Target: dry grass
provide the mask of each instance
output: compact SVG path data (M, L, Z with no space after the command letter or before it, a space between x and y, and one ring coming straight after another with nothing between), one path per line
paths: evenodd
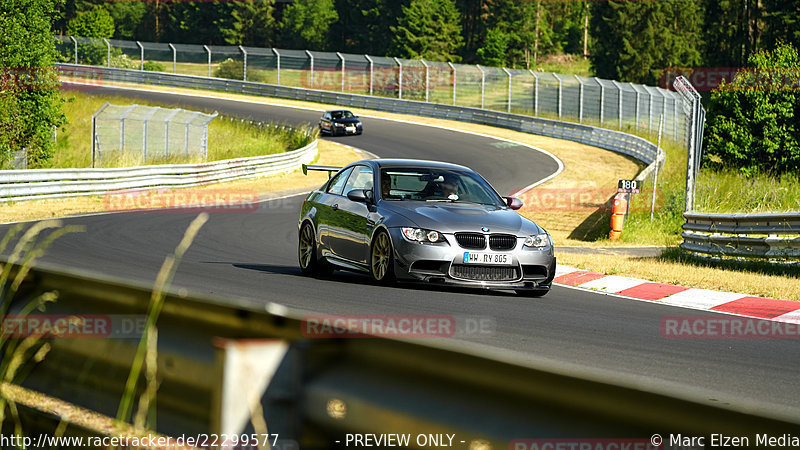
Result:
M89 213L99 213L108 211L104 196L89 196L82 197L21 202L0 205L0 222L12 222L27 221ZM256 192L259 198L266 198L284 193L300 192L313 189L324 183L327 178L326 174L319 172L313 172L305 176L299 171L260 178L213 184L199 187L187 188L194 190L217 190L223 188L229 190L251 190ZM319 145L320 153L317 164L340 166L364 158L362 154L339 144L320 140Z
M800 281L795 267L793 276L790 267L783 275L764 272L770 268L747 270L739 266L724 267L715 263L691 262L684 261L678 262L668 257L633 257L618 255L611 258L606 254L575 254L556 251L556 256L560 264L610 275L622 275L656 282L721 291L743 293L755 296L800 301Z

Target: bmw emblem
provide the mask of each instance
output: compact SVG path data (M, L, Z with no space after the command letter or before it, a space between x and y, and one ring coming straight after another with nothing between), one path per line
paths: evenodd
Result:
M481 230L481 231L485 232L489 232L490 230L490 229L486 227L482 227Z

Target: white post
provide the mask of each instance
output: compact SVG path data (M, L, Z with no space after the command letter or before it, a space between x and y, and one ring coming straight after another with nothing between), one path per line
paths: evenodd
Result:
M647 91L649 103L648 104L648 116L649 114L648 123L648 132L652 132L653 118L653 95L651 91L646 88L645 89L646 93Z
M674 140L677 141L678 139L678 135L677 114L677 99L673 94L673 118L674 136Z
M340 58L342 66L341 71L341 92L345 92L345 59L340 52L336 52L336 55Z
M480 70L481 74L481 109L485 109L485 71L479 66L481 65L476 65L476 67Z
M107 47L107 67L111 67L111 46L109 41L105 38L103 38L103 40L105 43Z
M398 82L399 86L398 97L400 99L402 99L403 76L403 68L402 64L398 58L394 57L395 62L398 64L399 69Z
M538 102L539 98L538 91L538 77L532 69L529 69L529 71L534 78L534 116L538 116Z
M247 81L247 57L248 55L246 51L243 46L240 45L238 46L243 55L243 81Z
M144 71L143 67L144 63L144 48L140 42L136 40L136 44L139 46L140 50L140 70Z
M508 91L507 95L508 99L507 102L507 112L509 113L511 112L512 96L512 75L508 69L504 67L501 69L507 74L508 78Z
M578 75L574 75L574 78L578 81L579 85L579 123L582 123L583 116L584 94L584 86Z
M561 119L562 117L562 81L560 77L555 73L551 73L558 81L558 118Z
M206 45L203 45L203 47L206 51L208 55L208 77L211 77L211 52L210 48Z
M638 130L639 126L639 120L640 116L639 111L639 106L640 94L639 92L632 83L628 84L633 88L636 93L635 102L635 119L636 127Z
M425 101L428 102L429 100L429 68L428 64L423 60L425 59L420 59L421 62L425 68Z
M164 155L167 159L169 155L169 131L170 121L175 115L181 111L181 109L173 109L167 116L164 120L165 124L165 148Z
M308 50L305 50L305 53L309 56L310 60L310 64L311 88L312 90L314 87L314 57L312 53Z
M618 88L618 129L622 130L623 112L623 99L622 97L623 91L620 84L615 80L611 82Z
M177 73L177 65L176 67L177 59L177 54L176 49L173 44L169 43L168 46L172 49L173 55L173 73Z
M74 54L75 64L79 64L78 59L78 46L77 41L73 36L69 36L72 41L73 41L74 45Z
M276 67L277 65L277 84L279 85L281 84L280 77L281 66L280 65L281 56L277 49L273 48L272 50L275 54L277 59Z
M373 94L373 77L374 63L370 56L366 54L365 53L364 57L368 60L370 69L369 70L370 75L369 76L369 95L372 96Z
M657 143L657 150L655 168L653 186L651 207L650 220L652 223L654 212L655 203L656 195L656 189L658 177L659 165L660 148L664 116L661 115L659 123L659 127Z
M456 95L456 91L457 75L455 66L450 62L448 62L453 74L453 104L455 107L457 98Z
M601 126L603 125L604 121L604 115L605 89L602 83L601 84L599 80L596 76L595 79L596 83L597 82L600 87L600 122Z

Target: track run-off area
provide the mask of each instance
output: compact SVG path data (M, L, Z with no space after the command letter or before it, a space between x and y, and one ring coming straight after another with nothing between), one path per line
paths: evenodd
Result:
M672 339L663 335L663 318L676 316L722 318L728 316L555 285L544 298L532 299L508 293L445 289L418 285L377 286L359 274L340 272L324 279L302 276L297 261L297 221L303 194L261 202L256 210L245 212L213 213L180 264L171 289L254 302L273 302L310 313L344 315L447 315L485 319L490 328L440 340L457 339L526 361L535 361L583 370L588 374L620 378L645 390L689 393L738 408L795 416L800 415L800 396L796 396L800 349L797 339ZM67 234L54 242L40 261L41 265L76 269L152 284L165 257L172 253L195 214L170 211L133 211L66 218L63 223L84 225L87 232ZM559 171L559 162L552 156L525 146L498 146L498 139L413 123L414 116L402 122L365 116L363 136L327 138L384 157L430 159L462 164L477 170L505 196ZM93 87L91 93L132 97L169 106L212 111L258 121L316 124L322 112L292 107L207 97L109 87Z

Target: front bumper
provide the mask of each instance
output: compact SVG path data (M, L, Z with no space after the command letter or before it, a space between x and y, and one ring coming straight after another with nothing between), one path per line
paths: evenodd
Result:
M339 126L335 125L331 127L331 133L334 135L352 135L361 134L363 130L363 125L359 124L355 126L350 124L346 124L345 126Z
M512 263L503 266L463 264L464 252L477 250L465 249L459 246L453 234L443 234L448 243L433 244L410 242L403 237L399 228L391 228L390 233L395 252L395 274L400 279L490 289L548 289L555 275L556 263L552 246L543 248L530 248L523 245L524 237L518 237L516 245L513 249L502 251L493 251L488 248L480 251L508 254Z

